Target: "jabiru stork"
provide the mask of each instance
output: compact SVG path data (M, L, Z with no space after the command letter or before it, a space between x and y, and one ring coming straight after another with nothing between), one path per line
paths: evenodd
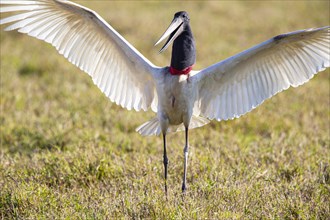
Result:
M129 110L133 109L137 111L150 109L157 113L156 117L136 129L142 135L157 135L162 134L164 151L163 157L165 182L165 190L167 194L167 172L168 160L166 150L166 135L170 132L185 130L184 163L184 172L182 186L182 191L186 191L186 181L188 154L188 130L205 125L212 119L219 121L237 118L257 107L265 100L290 87L296 87L305 83L317 73L329 67L330 58L330 26L319 28L306 29L279 35L229 58L214 64L201 70L192 70L196 60L196 50L193 36L189 23L190 19L187 12L182 11L175 14L171 24L156 44L169 37L160 52L165 50L173 42L171 61L169 66L163 67L156 66L140 53L103 19L95 12L85 7L69 1L59 0L1 0L1 13L9 12L14 14L0 20L1 25L11 23L5 30L7 31L16 30L52 44L59 52L72 63L91 76L92 80L111 101Z

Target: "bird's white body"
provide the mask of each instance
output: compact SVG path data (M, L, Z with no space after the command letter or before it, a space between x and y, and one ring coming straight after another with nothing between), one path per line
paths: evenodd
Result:
M189 119L186 118L192 115L192 108L195 96L192 83L187 82L188 76L184 75L174 76L168 73L165 73L162 81L158 83L156 88L159 100L158 109L158 118L162 121L168 121L168 124L174 125L178 125L184 122L189 125ZM161 124L165 124L165 122L161 122Z
M193 111L194 102L196 101L197 93L196 85L189 80L189 75L171 75L166 69L164 70L168 73L164 73L161 80L157 81L157 91L159 103L158 106L158 118L159 118L162 130L166 132L168 125L179 125L183 123L188 126L192 115Z
M193 70L189 75L171 75L167 67L160 69L154 82L156 87L158 104L157 107L157 117L137 128L137 131L144 135L160 134L162 132L172 132L184 130L184 126L191 128L199 127L208 123L209 121L205 118L199 116L200 112L197 104L198 96L198 84L190 78L198 72ZM150 130L148 126L153 126Z

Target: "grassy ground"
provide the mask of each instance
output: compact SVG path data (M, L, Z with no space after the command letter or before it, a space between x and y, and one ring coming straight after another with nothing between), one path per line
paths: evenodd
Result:
M187 195L183 201L180 191L183 166L183 133L170 135L168 140L169 172L169 198L165 200L163 186L162 141L160 137L142 137L135 133L134 129L154 115L150 112L144 113L129 112L111 103L93 84L91 79L61 57L50 45L14 32L8 33L1 31L1 48L0 139L0 218L9 219L209 219L329 219L330 161L330 108L329 70L319 74L308 83L298 88L282 92L249 114L232 121L216 122L190 132L191 151L190 151ZM197 69L207 66L278 34L300 29L329 25L329 1L303 2L226 2L222 1L200 2L127 2L85 1L81 3L96 10L147 57L157 65L168 65L170 52L159 55L153 45L170 23L174 12L186 9L190 14L192 27L197 42L198 56Z

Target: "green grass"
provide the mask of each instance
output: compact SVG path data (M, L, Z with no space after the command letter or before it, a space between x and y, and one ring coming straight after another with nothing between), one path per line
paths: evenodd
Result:
M183 169L183 155L184 133L170 134L168 139L169 173L169 194L167 202L163 190L162 141L160 137L142 137L135 133L135 128L152 117L153 113L131 112L123 109L110 102L94 85L90 78L60 56L50 45L14 32L8 33L1 31L0 130L1 145L0 150L0 218L5 219L317 219L329 219L330 177L330 108L329 69L319 74L306 84L296 89L290 89L275 96L247 115L232 121L215 122L190 132L191 151L189 156L187 196L181 198L181 181ZM329 25L329 1L298 2L231 2L221 1L199 2L124 2L86 1L81 3L97 11L130 42L156 65L163 66L169 63L170 51L160 55L153 45L170 23L174 12L185 9L190 13L192 29L196 38L198 53L196 68L202 68L243 50L278 34L301 29Z

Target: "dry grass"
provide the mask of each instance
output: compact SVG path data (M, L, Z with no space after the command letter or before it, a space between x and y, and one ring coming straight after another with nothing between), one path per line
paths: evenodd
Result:
M330 178L330 137L330 108L329 69L319 74L307 84L295 89L290 89L267 101L253 112L233 121L216 122L191 132L191 148L188 177L188 193L183 201L180 191L183 162L183 132L169 136L169 199L165 201L163 189L162 142L160 137L143 138L134 132L136 127L154 115L150 112L144 113L129 112L111 103L93 84L90 78L65 60L49 45L14 32L8 33L1 31L0 132L1 143L0 152L0 218L7 219L208 219L323 219L329 218ZM186 9L190 14L192 27L197 43L198 57L196 68L201 68L216 62L278 34L300 29L329 25L329 1L267 2L214 1L206 2L130 2L81 1L80 3L92 8L98 12L147 57L157 65L167 65L170 58L169 51L159 56L153 45L169 24L174 12Z

